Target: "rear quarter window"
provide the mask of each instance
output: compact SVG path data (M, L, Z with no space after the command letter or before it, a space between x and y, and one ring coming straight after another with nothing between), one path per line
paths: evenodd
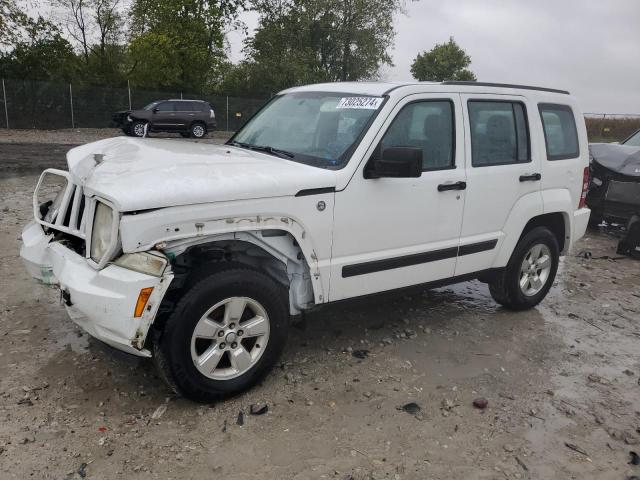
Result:
M575 119L572 109L568 105L552 104L539 104L539 110L543 126L547 156L547 160L559 160L575 158L579 156L579 144Z

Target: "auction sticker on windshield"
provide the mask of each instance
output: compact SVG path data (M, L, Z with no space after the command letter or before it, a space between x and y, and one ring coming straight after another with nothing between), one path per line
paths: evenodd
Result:
M340 109L371 109L375 110L382 104L383 98L379 97L343 97L335 108Z

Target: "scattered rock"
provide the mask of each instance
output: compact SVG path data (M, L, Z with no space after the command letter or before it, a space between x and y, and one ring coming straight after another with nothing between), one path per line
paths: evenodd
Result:
M630 459L629 464L636 465L640 465L640 457L635 451L630 451L629 453L630 455Z
M511 445L509 444L507 444L503 446L503 449L507 452L511 453L514 452L515 448Z
M244 414L242 410L238 413L236 424L240 426L243 426L244 424Z
M473 406L477 408L482 410L486 409L488 405L488 401L485 397L480 397L473 400Z
M29 397L25 397L21 399L16 403L19 405L33 406L34 405L32 401Z
M250 414L253 415L262 415L266 413L267 413L269 408L267 404L252 404L250 407Z
M634 372L629 369L626 369L622 372L625 374L629 376L633 376L635 375Z
M629 445L636 445L640 442L637 436L631 432L627 431L623 432L622 437L625 443Z

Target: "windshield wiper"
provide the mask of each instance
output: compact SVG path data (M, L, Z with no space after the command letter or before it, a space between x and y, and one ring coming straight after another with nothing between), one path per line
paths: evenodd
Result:
M290 158L294 158L295 154L291 152L284 150L265 145L256 145L250 144L234 141L228 143L235 146L252 150L259 151L271 154L276 156Z

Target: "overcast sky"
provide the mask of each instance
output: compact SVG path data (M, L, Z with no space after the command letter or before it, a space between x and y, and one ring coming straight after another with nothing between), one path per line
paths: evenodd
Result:
M395 20L397 36L391 50L394 66L382 68L383 79L396 80L411 80L410 65L418 52L431 49L435 44L445 42L452 35L472 58L471 68L480 81L529 84L570 90L577 98L585 112L640 114L640 0L420 0L406 2L405 14L398 14ZM235 62L242 58L241 50L242 36L237 33L229 34L232 58ZM251 31L257 25L257 16L248 11L242 17Z

